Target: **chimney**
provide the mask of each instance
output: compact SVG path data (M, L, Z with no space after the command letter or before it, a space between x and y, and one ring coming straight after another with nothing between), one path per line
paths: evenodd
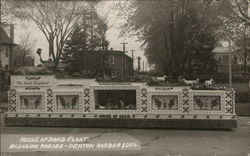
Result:
M13 44L14 42L14 24L11 24L10 27L10 39Z

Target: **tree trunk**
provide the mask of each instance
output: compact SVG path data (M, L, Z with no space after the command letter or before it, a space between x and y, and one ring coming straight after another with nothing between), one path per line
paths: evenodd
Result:
M26 56L25 52L23 52L22 64L24 67L25 64L25 60Z

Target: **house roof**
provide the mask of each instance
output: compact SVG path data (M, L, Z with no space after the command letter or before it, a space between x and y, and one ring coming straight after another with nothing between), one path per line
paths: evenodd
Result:
M12 43L10 38L2 27L0 27L0 45L5 45L8 44L6 45L14 44Z
M92 53L93 55L93 53L97 54L108 55L123 55L128 58L131 59L132 59L132 58L122 51L114 50L110 50L106 51L98 51L88 52L91 54Z
M229 47L215 47L215 50L214 48L213 53L226 53L224 54L229 53Z

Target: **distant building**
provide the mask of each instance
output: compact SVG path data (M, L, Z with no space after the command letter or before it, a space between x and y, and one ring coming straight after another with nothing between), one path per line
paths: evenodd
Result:
M104 51L95 51L84 53L83 53L81 66L81 70L90 71L95 72L97 77L103 77L109 79L116 80L120 80L124 81L129 79L129 77L133 75L133 61L131 57L127 55L123 52L121 51L108 50ZM70 66L69 62L61 62L59 65L60 67L65 68L70 72Z
M133 62L132 58L121 51L116 51L110 50L112 51L99 51L89 52L87 55L88 59L88 65L87 69L91 69L95 64L100 64L98 65L104 68L106 68L105 67L109 69L108 76L109 76L113 79L120 80L126 80L130 77L129 76L133 75Z
M246 57L247 72L250 72L250 53L245 54L239 49L237 50L232 51L232 68L233 74L242 74L244 71L244 69L245 55ZM216 59L218 63L217 66L217 71L218 73L222 73L227 74L229 71L229 48L227 47L216 47L213 51L215 59Z

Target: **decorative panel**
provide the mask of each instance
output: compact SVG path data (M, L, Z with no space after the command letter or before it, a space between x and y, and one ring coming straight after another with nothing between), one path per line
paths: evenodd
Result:
M57 91L53 93L53 98L54 104L53 102L54 111L57 112L71 113L75 113L82 112L83 110L83 103L82 92L75 92Z
M226 91L225 95L226 94L225 109L225 113L228 114L235 114L235 94L234 90L230 90L232 91Z
M182 104L182 113L189 114L192 110L192 105L189 103L193 103L190 101L190 94L189 89L186 88L182 90L183 103Z
M220 110L221 106L221 103L220 96L193 96L194 110Z
M148 99L147 94L147 90L148 89L145 88L141 89L141 112L146 112L144 113L148 112L148 101L147 97Z
M83 111L86 112L90 112L90 89L89 88L85 88L84 91L84 102Z
M53 112L53 93L52 89L48 89L46 90L47 98L46 96L47 102L47 109L46 107L47 112Z
M148 99L148 100L150 103L150 112L153 113L162 114L164 113L177 114L181 112L182 108L181 109L182 103L182 92L174 91L155 91L153 92L149 92Z
M152 109L155 110L178 110L178 96L174 95L173 96L169 95L161 96L163 95L155 95L153 96L152 97Z
M90 90L90 94L91 112L93 111L97 113L108 113L112 114L117 113L122 113L120 114L138 112L140 109L140 92L139 87L135 86L92 86Z
M8 111L11 112L16 112L17 110L17 99L16 90L15 89L11 89L8 93Z
M193 107L193 112L196 114L224 114L225 106L225 96L224 92L218 91L219 92L211 91L193 91L191 92L190 93L190 101Z
M25 113L30 113L45 112L45 92L17 92L17 104L18 112Z

